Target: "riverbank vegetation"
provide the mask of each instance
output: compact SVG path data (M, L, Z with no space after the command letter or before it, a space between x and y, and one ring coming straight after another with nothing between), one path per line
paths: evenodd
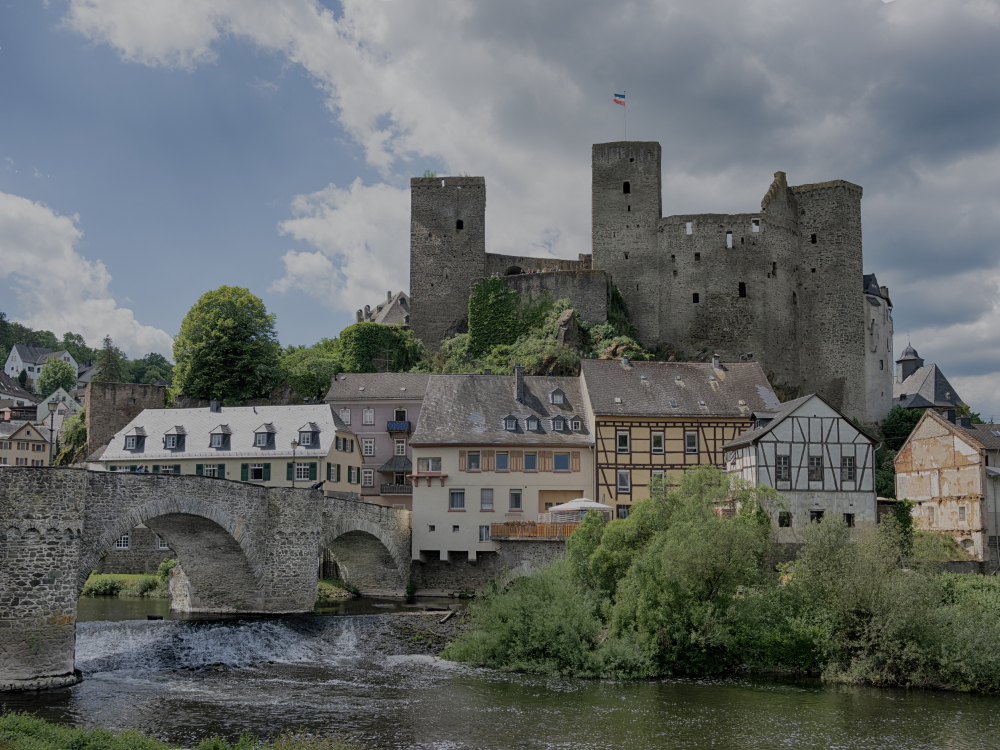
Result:
M111 596L161 598L169 598L169 575L171 570L178 562L174 559L167 559L160 564L156 575L142 573L130 574L105 574L91 573L81 592L81 596Z
M5 750L131 750L173 750L177 747L129 730L116 733L101 729L78 729L49 722L26 713L9 713L0 716L0 749ZM245 734L232 743L218 737L207 738L195 746L193 750L358 750L360 746L339 738L319 737L299 732L285 732L269 742Z
M748 488L710 466L686 472L676 487L653 486L650 499L635 504L628 518L605 524L597 514L589 514L567 542L567 557L524 577L492 585L471 605L468 631L445 650L445 658L508 670L614 678L648 678L666 675L714 675L743 671L819 674L829 681L990 691L1000 689L1000 582L993 578L946 575L918 557L921 548L905 518L890 517L876 527L851 529L834 517L807 528L797 561L775 566L769 513L781 507L781 497L772 491ZM734 515L717 512L732 497L742 505Z
M317 582L317 600L315 606L318 608L326 606L342 600L359 596L360 592L355 587L348 585L337 579L322 579Z

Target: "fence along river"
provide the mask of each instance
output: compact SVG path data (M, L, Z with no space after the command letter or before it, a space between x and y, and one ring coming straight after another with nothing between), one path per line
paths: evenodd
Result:
M78 627L77 665L85 674L84 682L70 689L0 697L6 710L30 710L46 718L78 725L136 729L187 747L213 733L235 739L244 729L265 737L296 727L323 733L342 731L373 747L412 748L779 748L980 748L1000 745L1000 699L990 696L831 686L816 681L737 678L713 680L673 679L625 683L503 674L403 653L414 650L387 623L403 614L208 620L134 620L81 622Z

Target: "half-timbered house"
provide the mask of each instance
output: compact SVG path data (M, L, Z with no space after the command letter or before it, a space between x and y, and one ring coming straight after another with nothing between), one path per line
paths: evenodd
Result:
M785 506L771 509L777 541L781 543L798 543L803 529L810 523L836 516L842 517L849 526L876 522L876 502L873 459L877 441L854 425L849 419L818 395L809 395L780 405L779 409L754 411L752 428L725 446L728 471L758 486L772 486L785 498Z
M581 381L590 406L591 431L595 440L595 500L616 507L617 517L624 517L633 502L649 496L650 481L657 476L667 479L701 463L724 466L723 446L751 426L751 414L754 410L777 409L780 405L759 363L720 363L717 357L710 363L670 362L631 362L627 359L581 361Z

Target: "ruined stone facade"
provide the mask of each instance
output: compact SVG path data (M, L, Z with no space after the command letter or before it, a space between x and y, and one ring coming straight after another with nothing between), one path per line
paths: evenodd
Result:
M86 405L87 457L108 443L115 434L145 409L163 409L166 405L166 386L139 384L101 382L91 381L87 386L85 403Z
M757 211L738 214L701 214L666 216L662 215L661 148L657 142L614 142L592 146L592 253L573 261L489 255L485 248L485 182L483 178L419 178L411 180L411 328L432 349L446 336L464 329L469 286L484 275L508 275L541 267L547 271L514 285L529 284L533 295L545 288L566 297L563 272L584 270L614 284L622 292L641 341L649 347L665 341L688 353L709 349L731 363L751 358L761 363L775 383L803 393L817 392L850 416L872 423L881 415L870 413L869 393L891 391L891 370L883 370L884 385L866 374L866 311L859 297L862 282L861 187L842 180L789 187L783 172L777 172ZM568 291L575 306L595 311L607 302L595 276L594 282ZM882 410L881 395L875 409Z

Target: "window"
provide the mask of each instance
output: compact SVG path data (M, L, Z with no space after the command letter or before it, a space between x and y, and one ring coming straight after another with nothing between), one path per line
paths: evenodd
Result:
M699 261L701 260L701 256L700 252L696 252L694 255L694 259L695 261Z
M509 471L509 453L503 452L505 453L497 453L495 459L495 467L496 471Z
M619 493L630 493L630 470L617 470L617 489Z
M512 417L508 417L505 421L505 426L507 431L516 431L517 427L517 419Z
M577 431L581 430L581 420L577 419L573 419L575 420L572 420L572 430Z
M630 451L630 435L628 431L617 431L617 453L622 454L628 454Z
M460 219L456 221L456 230L463 230L464 228L464 221Z
M348 425L350 424L351 410L348 408L344 408L340 410L340 417L343 422Z
M778 524L779 528L790 528L792 525L792 513L789 511L780 511L778 517Z
M855 527L855 513L844 513L844 520L847 527L851 528Z
M125 448L128 450L133 450L136 448L137 440L136 436L128 436L125 440Z
M363 409L363 425L374 425L374 409L368 408Z
M811 234L811 244L817 244L817 235L815 234Z
M169 449L176 448L178 441L178 435L167 435L166 440L165 447Z
M570 453L555 453L554 458L554 471L570 472Z
M560 417L558 417L553 420L553 427L554 431L560 432L565 430L565 421Z
M374 487L374 469L362 469L362 487Z
M699 452L698 443L698 434L694 431L687 431L685 434L685 454L696 454Z
M760 230L760 219L751 219L751 228L753 233L758 233Z
M880 360L880 370L884 370L884 360Z
M524 471L537 471L537 453L525 453L524 458Z
M551 395L552 403L560 405L565 403L565 397L563 392L559 390L555 390Z
M298 441L300 446L310 446L312 442L312 432L300 432Z
M295 466L295 480L309 480L309 463L299 462Z
M490 525L480 525L479 528L479 542L490 542Z
M841 458L841 482L855 482L855 458L845 456Z
M155 542L156 542L155 546L157 550L167 550L170 548L165 541L159 535L155 535Z
M17 445L17 450L28 450L28 445L30 445L26 442L18 442Z
M776 458L776 465L775 469L776 481L790 481L790 456L786 455L778 455Z
M810 456L808 460L808 481L823 481L823 461L822 456Z
M250 464L249 469L249 481L263 481L263 464Z
M452 528L453 533L459 533L460 529L460 526L458 525L453 525Z
M363 456L374 456L374 438L361 438L360 443L361 441L362 452Z
M693 222L686 222L686 228L685 226L686 234L688 235L692 235L693 233Z
M481 467L481 454L478 452L469 452L467 455L467 460L466 467L467 471L480 471Z
M824 510L810 510L810 523L817 523L821 522L824 516Z
M428 532L435 532L436 528L436 525L428 525Z
M407 421L407 413L405 409L396 409L394 412L394 421Z
M533 416L528 418L527 423L527 431L537 431L539 427L539 420Z
M741 298L745 298L747 295L746 290L746 286L745 282L738 282L738 296Z
M115 550L126 550L130 549L130 532L116 539L115 546Z
M418 461L418 470L420 473L435 472L441 472L441 458L420 458Z
M692 296L692 300L693 304L698 304L699 302L699 293L693 293Z
M268 443L268 433L256 433L255 438L255 447L266 447Z
M733 232L726 232L726 249L732 249L734 245L733 242Z
M406 439L395 439L395 449L394 454L397 456L406 456Z
M451 490L450 493L449 510L453 511L465 509L465 494L464 490Z
M19 466L27 466L27 458L16 458L16 465Z
M651 449L653 454L664 454L664 432L652 432Z
M514 511L522 511L522 491L519 489L512 489L509 493L509 510Z
M223 445L223 434L214 434L210 436L210 447L217 448L221 448Z
M959 522L966 522L966 505L962 505L958 507L959 515Z
M935 522L935 507L927 507L927 516L929 524L933 525Z
M494 492L492 488L481 488L481 511L494 511Z
M208 464L203 467L202 471L202 475L208 477L213 477L213 478L218 476L218 469L217 465L212 464Z
M623 194L630 194L630 183L629 181L625 181L624 183L623 181Z

